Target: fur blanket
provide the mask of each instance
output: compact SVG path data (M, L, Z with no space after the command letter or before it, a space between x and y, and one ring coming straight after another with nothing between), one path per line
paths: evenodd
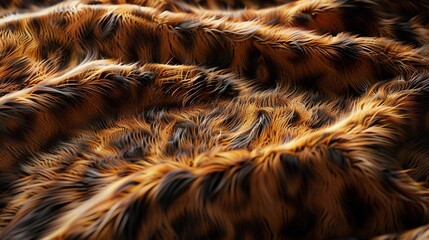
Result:
M429 18L429 1L351 0L273 0L269 1L247 0L3 0L0 4L0 239L347 239L353 238L404 239L429 239Z

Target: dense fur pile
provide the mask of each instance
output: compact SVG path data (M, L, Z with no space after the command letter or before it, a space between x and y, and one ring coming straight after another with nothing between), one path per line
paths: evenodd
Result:
M388 239L427 239L429 234L429 38L429 1L347 0L286 1L228 0L189 1L157 0L37 0L7 0L0 4L0 239L336 239L350 237Z

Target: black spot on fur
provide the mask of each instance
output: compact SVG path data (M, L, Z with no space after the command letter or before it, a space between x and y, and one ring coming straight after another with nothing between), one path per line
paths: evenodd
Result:
M8 70L25 71L27 67L31 67L31 61L27 58L21 57L23 58L17 58L8 60L10 61L10 65L8 68Z
M359 61L359 57L361 50L361 48L357 43L350 39L345 39L340 42L334 46L335 53L332 59L331 59L335 65L335 68L340 71L344 70L348 70L350 67L355 66L358 61Z
M197 228L202 220L201 218L193 214L187 213L185 212L174 219L172 220L171 225L176 234L179 239L195 239L197 238L197 234L196 232L198 228Z
M7 8L12 2L12 0L2 0L4 1L0 1L0 7L5 8Z
M8 171L3 170L2 174L0 176L0 194L5 197L0 198L0 209L2 209L9 203L8 199L9 200L7 196L11 196L17 191L15 190L14 189L14 183L15 183L14 179L16 178L15 173L12 174L6 173ZM14 168L15 169L19 167Z
M129 204L124 213L121 222L124 223L118 232L116 239L138 239L139 232L144 222L148 217L149 205L148 197L146 195Z
M262 218L258 217L253 217L253 218L235 223L234 226L235 234L234 239L256 239L254 240L263 239L272 239L273 237L270 230L269 226L266 220Z
M338 109L344 109L348 108L348 100L346 96L340 96L336 98L335 106L334 107Z
M384 169L383 171L382 169L383 176L387 181L392 182L393 182L397 181L400 177L400 173L396 171L392 170Z
M309 50L307 50L305 45L308 43L299 42L301 41L297 40L295 41L287 42L287 47L289 47L293 54L292 53L290 57L289 55L289 59L291 63L298 64L302 63L306 61L310 58Z
M236 85L231 79L230 77L225 77L221 76L219 80L221 83L221 84L216 90L216 98L226 98L230 99L236 97L238 94L239 96L239 91Z
M10 22L4 23L4 29L10 30L11 32L15 32L17 30L19 31L21 25L20 22L16 22L17 21L13 22ZM4 48L3 46L3 48L2 51Z
M294 15L292 19L293 22L297 24L302 26L308 24L312 19L311 15L310 15L306 13L300 13L295 15Z
M221 227L220 226L211 228L206 232L201 234L200 239L205 240L205 239L209 240L224 239L225 239L226 235L226 231Z
M202 182L201 191L202 197L204 201L213 201L218 194L225 185L226 184L225 173L226 172L212 172L207 175Z
M177 170L179 171L174 171L170 172L165 176L160 184L157 196L158 201L162 208L166 211L172 202L173 202L183 194L190 186L195 179L189 171L181 170Z
M281 236L286 239L304 239L312 232L316 225L318 218L316 214L308 210L306 210L304 206L296 207L296 212L294 216L290 219L287 222L281 229Z
M44 144L42 144L40 150L46 152L51 152L53 148L59 145L64 141L67 141L69 136L67 134L55 133L48 138Z
M142 72L137 74L136 79L139 83L140 84L144 86L148 85L148 84L153 82L155 80L156 76L156 74L152 72Z
M268 56L264 56L264 57L260 59L259 67L258 71L260 72L257 80L261 83L257 85L257 89L260 90L264 90L275 89L277 86L277 82L279 70L276 67L275 61L270 57ZM261 73L263 72L267 72L265 74Z
M83 178L79 181L75 182L73 187L77 189L75 190L78 192L85 193L86 197L90 198L90 196L88 196L88 193L90 193L92 189L93 185L92 187L93 180L88 178Z
M94 35L94 31L95 27L93 22L88 21L88 22L85 23L80 30L80 35L82 39L82 42L86 45L90 45L88 46L92 47L92 44L96 38Z
M406 204L401 213L399 218L403 226L403 229L407 230L409 229L416 228L425 224L427 224L427 214L423 208L423 207L417 204L414 205L412 203Z
M197 43L196 44L197 39L192 29L183 29L179 27L176 27L176 35L179 42L178 46L186 52L193 52L195 47ZM191 64L191 62L185 62L188 60L181 59L180 63L189 64ZM181 50L175 49L176 51L180 51Z
M29 136L29 134L33 132L34 128L34 122L36 118L36 114L32 113L33 112L29 112L26 114L20 114L24 116L16 118L15 122L16 128L14 125L13 129L5 129L6 131L5 137L6 137L12 140L22 142Z
M8 101L4 103L3 102L2 108L2 112L5 114L10 114L10 116L15 115L17 109L25 109L25 105L24 107L23 104L15 101Z
M305 75L301 77L296 81L298 85L304 89L304 90L308 90L317 88L319 81L323 76L322 74L316 74L318 73L314 74Z
M413 44L415 46L419 46L419 43L417 35L415 33L410 27L409 23L401 23L401 22L393 25L393 29L392 30L395 38L399 40L409 44Z
M381 180L384 187L386 191L390 191L399 192L399 194L402 194L407 195L403 188L400 187L401 181L401 174L397 168L397 170L391 169L383 169L381 172ZM388 154L392 155L392 152L388 152L385 156L389 156Z
M40 22L38 18L31 18L31 20L29 20L29 23L30 25L33 29L36 34L39 34L41 31L41 27Z
M119 106L128 96L126 93L128 91L130 83L128 82L124 76L117 74L104 73L99 77L106 80L110 85L102 86L106 88L105 92L102 92L104 101L103 102L108 109L112 110Z
M62 48L61 54L59 54L60 58L59 57L58 69L63 70L61 69L65 69L68 65L72 58L72 50L70 46L66 46Z
M224 69L228 68L233 58L234 54L234 49L231 45L230 40L223 34L219 33L216 38L208 39L206 42L208 47L207 51L207 58L203 61L203 65L210 67L215 67L219 69Z
M178 121L175 126L178 130L180 128L189 130L193 130L195 129L197 125L194 122L190 121Z
M186 212L180 214L175 218L171 222L171 226L175 232L178 239L194 239L198 240L215 239L224 239L226 233L224 229L216 223L212 221L203 213L198 215Z
M135 129L130 132L124 133L119 137L113 141L112 140L111 145L119 150L125 150L123 151L132 150L130 149L126 149L131 147L134 148L139 148L140 150L135 149L137 150L135 151L145 151L146 147L149 147L147 146L142 146L145 142L149 142L147 141L152 138L152 136L151 132L145 129L139 128L140 129Z
M245 5L240 1L216 1L216 8L222 9L223 10L240 9L245 8ZM201 5L206 7L209 6L208 2L210 1L206 0L202 0L198 3ZM191 1L192 4L194 4L194 1Z
M379 20L377 16L373 10L373 6L371 6L371 2L356 0L338 0L342 5L338 8L342 14L343 21L341 22L345 24L346 31L363 36L373 36L373 32L372 29L376 28Z
M340 152L334 148L330 147L329 146L328 151L330 156L329 160L330 160L340 167L344 170L346 170L349 166L349 160Z
M156 229L152 231L149 235L148 239L151 240L160 240L164 239L162 235L162 230L158 229Z
M247 57L244 59L247 59L247 63L244 65L245 69L245 74L248 78L252 79L256 78L256 71L259 66L259 59L261 56L261 52L255 47L253 47L248 50L248 52Z
M351 186L346 186L342 193L343 205L344 210L350 225L358 232L367 224L370 223L375 211L373 204L369 202L367 197L367 193L362 192L358 186L349 185Z
M62 210L67 204L61 200L57 198L61 193L50 192L45 194L42 198L41 202L35 203L32 209L23 217L19 218L11 228L7 228L2 234L2 239L15 239L16 236L18 236L22 239L39 239L50 227L55 219L61 215L59 214ZM22 231L24 229L27 231Z
M131 11L132 15L145 20L153 21L153 15L151 13L144 11L139 10L141 9L136 9Z
M41 52L41 58L47 60L48 62L52 62L52 65L56 67L56 68L60 70L65 68L71 60L72 54L73 53L71 47L55 40L49 40L42 43ZM58 59L58 62L54 62L56 61L50 58L54 57Z
M284 174L298 174L306 171L306 167L301 163L300 162L299 157L295 155L283 154L280 156L280 160L283 168L286 173Z
M298 122L301 118L299 112L295 110L292 110L292 111L289 118L287 122L289 124L294 124Z
M263 55L254 45L248 50L247 57L247 61L244 65L244 72L245 76L251 79L255 79L256 86L256 90L263 90L272 89L277 86L276 79L278 78L277 73L278 72L275 66L275 62L268 56Z
M326 96L322 93L318 91L314 91L309 94L308 100L305 101L306 106L310 108L313 107L320 105L320 103L321 103L326 100Z
M252 173L255 168L255 165L254 165L248 161L244 161L241 166L239 166L237 171L235 174L236 179L238 184L239 184L241 190L244 194L246 197L250 197L251 188L250 184L250 180Z
M129 188L140 184L140 182L136 181L128 181L123 184L117 189L117 193L126 192L128 192ZM111 168L111 166L103 166L104 164L103 162L99 162L102 163L97 166L101 167L100 170L110 170Z
M62 29L64 29L68 24L68 18L62 15L58 15L57 17L53 19L53 24Z
M127 162L128 162L132 163L141 159L147 156L147 152L148 150L146 146L134 146L128 149L124 150L123 151L123 156Z
M48 59L50 56L50 54L54 53L60 49L61 49L62 46L61 43L58 42L54 40L49 40L42 42L41 51L41 58L44 59L48 60Z
M312 113L309 123L309 127L315 129L316 129L331 123L333 121L333 117L330 116L325 110L321 109L318 109Z
M1 57L5 59L9 57L14 53L12 52L15 52L17 46L13 43L5 43L3 47L3 48L0 49L0 57ZM2 64L4 64L3 62Z
M302 204L302 197L307 195L309 191L310 185L309 185L312 179L311 170L308 165L308 164L300 160L298 156L287 154L282 154L280 157L280 161L282 168L279 173L280 191L282 200L290 204L297 205L297 206ZM299 184L300 187L299 194L290 194L288 186L290 184Z
M155 124L156 125L167 123L170 123L175 120L174 117L170 116L172 115L165 110L168 110L170 106L166 104L167 105L162 106L162 108L156 108L156 107L149 109L148 110L144 112L144 117L145 121L152 124L151 127L155 128Z
M142 28L136 28L130 35L128 38L128 47L127 51L128 57L127 61L134 62L145 61L155 63L160 63L160 53L161 45L160 47L161 40L158 32L155 31L151 32ZM138 52L140 47L144 47L146 52L150 53L147 59L142 59L142 56L139 56Z
M100 76L100 78L103 78L114 84L115 86L119 86L127 88L126 87L127 81L126 81L124 76L117 74L112 74L108 72L103 72Z

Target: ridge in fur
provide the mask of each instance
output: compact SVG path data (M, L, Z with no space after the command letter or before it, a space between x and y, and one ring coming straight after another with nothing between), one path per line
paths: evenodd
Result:
M0 4L0 239L339 239L347 237L385 239L424 239L428 233L429 215L428 175L429 89L428 20L425 14L429 2L347 0L287 1L241 1L97 0L48 0L30 1L12 0Z

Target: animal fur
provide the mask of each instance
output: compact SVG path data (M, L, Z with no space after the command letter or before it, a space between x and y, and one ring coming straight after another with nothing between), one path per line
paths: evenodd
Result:
M0 228L0 239L338 239L350 237L384 239L424 239L429 233L429 34L429 1L346 0L288 1L227 1L118 0L34 1L10 0L0 3Z

